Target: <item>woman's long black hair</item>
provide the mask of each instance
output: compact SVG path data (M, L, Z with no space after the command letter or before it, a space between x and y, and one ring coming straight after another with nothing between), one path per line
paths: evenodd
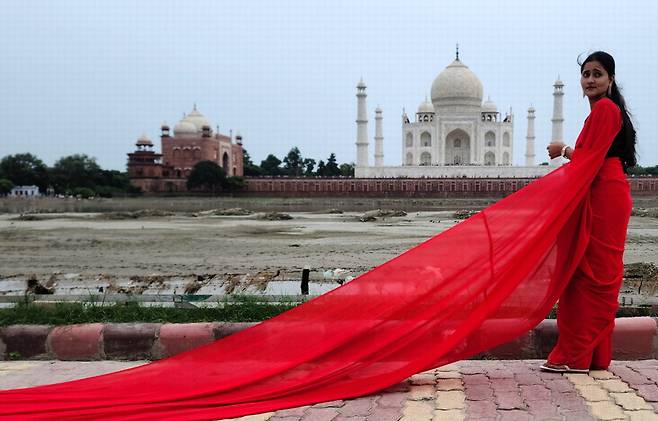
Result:
M636 133L628 110L624 99L614 78L612 84L610 92L607 96L621 109L622 125L620 132L616 136L614 143L621 143L620 154L620 158L625 172L629 168L637 165L637 159L635 146L636 144ZM579 61L582 73L585 64L592 61L596 61L600 63L611 77L615 77L615 62L613 57L608 53L601 51L597 51L588 55L584 61Z

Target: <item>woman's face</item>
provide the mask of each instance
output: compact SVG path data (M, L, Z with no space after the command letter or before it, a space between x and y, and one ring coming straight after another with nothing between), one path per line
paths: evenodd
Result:
M606 93L613 80L599 61L590 61L585 64L581 73L581 86L585 95L591 100L589 101L601 99Z

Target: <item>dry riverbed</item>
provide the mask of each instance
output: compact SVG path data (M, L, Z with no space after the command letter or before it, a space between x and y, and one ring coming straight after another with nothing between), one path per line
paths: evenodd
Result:
M363 211L332 213L328 209L322 212L287 212L292 219L264 218L263 212L238 215L218 215L214 212L129 211L117 213L68 213L0 214L0 274L4 280L16 275L33 276L41 282L51 276L60 277L66 274L76 274L83 278L131 278L158 275L193 277L181 282L186 285L198 275L211 275L223 279L247 274L263 284L272 279L291 279L299 276L303 267L312 269L312 280L319 280L355 276L382 263L459 222L455 215L456 210L410 211L405 215L377 217L374 221L362 222ZM633 216L629 227L625 263L640 262L658 264L658 218Z

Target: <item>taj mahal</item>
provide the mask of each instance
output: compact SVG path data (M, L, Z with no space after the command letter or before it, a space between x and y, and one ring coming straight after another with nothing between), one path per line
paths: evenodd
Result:
M561 158L554 159L548 166L535 164L534 107L528 109L528 125L525 148L525 166L515 166L512 162L513 150L514 117L511 108L503 116L490 98L483 102L483 85L477 76L461 61L457 50L455 60L442 70L431 84L430 95L431 102L426 98L419 106L413 119L403 110L401 118L401 151L402 161L400 166L383 166L382 110L378 106L375 110L374 165L369 164L368 120L366 102L366 84L361 80L357 85L357 138L356 142L357 156L355 174L356 178L373 178L512 177L539 177L545 175L562 162ZM552 141L562 141L562 110L563 84L559 79L554 82L554 99Z

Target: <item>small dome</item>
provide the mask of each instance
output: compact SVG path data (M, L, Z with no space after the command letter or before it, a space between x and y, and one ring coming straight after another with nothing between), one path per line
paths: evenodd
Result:
M153 143L146 134L147 133L142 133L142 135L137 140L137 144L140 145L152 145Z
M364 83L363 79L360 79L359 83L357 84L357 88L366 88L366 84Z
M192 135L197 133L198 131L195 125L184 119L175 125L174 129L174 133L176 136L183 135Z
M431 87L431 97L432 103L436 106L437 104L446 105L461 104L477 106L481 106L483 89L482 84L478 77L465 65L461 61L457 59L445 68L434 80Z
M382 113L382 110L378 105L376 109L375 108L375 113Z
M197 110L195 105L193 110L183 119L183 121L190 122L196 127L197 131L201 131L204 126L212 127L211 123Z
M136 143L136 145L151 145L152 147L152 142L144 132L138 139Z
M417 113L433 113L435 112L434 107L431 102L429 102L426 97L425 102L423 102L419 105Z
M536 111L534 107L532 106L531 105L528 109L528 113L534 113Z
M482 105L482 112L485 113L496 113L498 112L496 104L489 98Z

